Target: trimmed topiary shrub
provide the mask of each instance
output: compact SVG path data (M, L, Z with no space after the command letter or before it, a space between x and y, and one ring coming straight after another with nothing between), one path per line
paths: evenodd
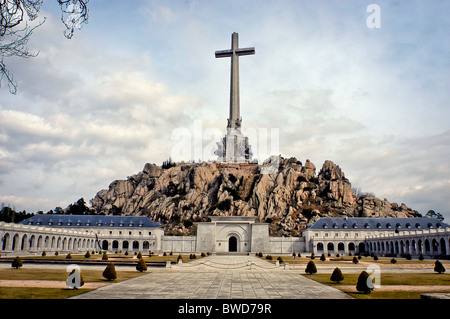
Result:
M90 252L88 250L84 256L86 258L90 258L91 256Z
M338 283L344 280L344 277L341 271L338 267L336 267L333 272L330 278L330 280L335 282Z
M438 260L436 260L435 264L434 271L439 273L440 274L446 271L446 270L442 263Z
M117 275L115 267L113 263L111 261L107 266L103 272L102 276L108 280L113 280L117 279Z
M354 264L358 264L359 263L359 259L355 256L356 257L353 257L352 261Z
M320 258L321 261L325 261L326 259L325 254L322 254Z
M310 260L312 261L309 261L305 270L305 272L309 274L313 274L317 273L317 269L315 265L314 261Z
M142 254L140 251L137 255L137 259L141 259L142 258Z
M22 267L23 265L23 263L20 257L18 255L12 262L11 266L12 268L16 268L17 269Z
M66 256L66 259L72 259L72 257L70 253L69 252Z
M422 261L424 260L424 257L422 253L421 253L418 258L421 262Z
M41 255L43 256L41 257L45 257L46 255L46 251L43 251Z
M102 256L102 260L108 260L108 256L106 252L104 252Z
M357 291L362 292L368 294L369 292L370 294L373 289L373 284L369 284L368 286L368 281L370 281L369 277L370 277L368 273L366 271L362 271L359 276L358 279L356 287Z
M390 262L393 264L396 264L397 262L395 258L392 258Z
M279 262L279 264L282 264L283 263L283 259L280 255L277 259Z
M140 258L137 264L136 269L137 270L141 272L142 272L147 270L147 266L143 258Z

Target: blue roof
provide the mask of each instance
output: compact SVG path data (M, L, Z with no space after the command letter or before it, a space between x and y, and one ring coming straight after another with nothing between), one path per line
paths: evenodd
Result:
M116 216L94 215L70 215L48 214L37 214L19 223L25 225L50 226L82 227L160 227L160 223L152 221L148 217L140 216Z
M360 229L385 230L393 230L397 229L401 230L432 229L450 227L448 224L433 218L426 218L422 217L412 218L392 218L388 217L384 218L364 217L346 217L330 218L321 218L309 227L309 229L343 229L356 230Z

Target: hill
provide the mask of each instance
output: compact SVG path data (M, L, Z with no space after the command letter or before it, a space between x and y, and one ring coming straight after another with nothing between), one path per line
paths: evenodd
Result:
M337 165L327 159L317 175L315 165L307 159L304 164L295 158L272 157L261 165L245 163L216 163L212 162L194 163L181 163L159 166L147 163L142 171L124 180L116 180L109 185L109 189L100 190L91 201L92 206L96 213L119 215L143 215L161 223L167 234L187 235L195 232L195 222L207 221L209 215L242 216L254 216L261 222L269 222L271 235L284 236L298 236L305 225L323 217L351 216L356 217L416 217L422 215L403 204L390 203L387 199L380 199L368 194L355 194L348 179Z

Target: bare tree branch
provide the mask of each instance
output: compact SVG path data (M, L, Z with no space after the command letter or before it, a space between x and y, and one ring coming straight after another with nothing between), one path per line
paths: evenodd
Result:
M16 94L17 90L17 83L14 79L12 74L7 68L4 62L5 58L14 56L26 58L38 56L38 52L30 52L26 46L34 30L43 24L46 19L31 28L27 21L34 21L38 16L43 0L0 0L0 88L1 86L1 81L5 79L12 94ZM61 7L62 15L61 19L66 27L64 34L68 39L72 38L75 28L80 29L83 23L87 23L88 15L88 10L86 5L89 0L57 0ZM19 25L25 21L25 26L21 28ZM26 13L26 18L23 14Z

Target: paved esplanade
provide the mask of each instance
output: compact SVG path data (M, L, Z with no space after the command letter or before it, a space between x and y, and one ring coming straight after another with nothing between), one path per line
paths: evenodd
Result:
M277 298L286 299L317 299L321 298L334 299L345 299L351 297L337 289L321 284L300 275L305 270L288 270L252 256L219 256L206 257L192 262L166 269L149 268L149 274L103 287L93 291L73 297L75 299L98 299L121 298L130 299L134 298L145 299L228 299L232 298L239 299L249 298L254 299L273 299Z

